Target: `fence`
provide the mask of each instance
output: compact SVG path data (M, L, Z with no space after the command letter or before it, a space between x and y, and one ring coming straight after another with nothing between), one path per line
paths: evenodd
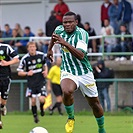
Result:
M105 56L110 55L133 55L133 52L112 52L108 53L104 51L104 39L107 38L119 38L120 37L133 38L133 34L129 35L117 35L103 36L92 36L88 38L91 39L101 39L102 51L101 53L95 52L97 53L89 53L86 55L91 56L100 56L104 59ZM25 40L29 39L29 41L37 40L40 39L49 40L52 38L50 37L17 37L15 38L0 38L0 40L4 41L7 40ZM20 56L23 56L23 54L20 54Z
M118 102L119 98L118 95L118 91L119 87L118 89L118 83L121 82L133 82L133 79L131 78L116 78L112 79L96 79L97 82L101 82L105 81L103 82L113 81L114 82L115 92L115 111L118 111ZM20 111L23 112L24 110L24 97L25 99L24 92L24 88L25 90L24 85L27 81L25 80L12 80L12 84L19 84L20 88L19 86L20 90Z

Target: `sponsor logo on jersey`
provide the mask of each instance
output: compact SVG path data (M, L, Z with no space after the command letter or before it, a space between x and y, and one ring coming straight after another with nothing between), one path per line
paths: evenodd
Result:
M32 63L35 64L36 64L36 60L32 60Z
M4 53L4 51L2 50L0 50L0 54L3 55Z
M40 63L41 61L40 57L38 60L37 58L37 62Z

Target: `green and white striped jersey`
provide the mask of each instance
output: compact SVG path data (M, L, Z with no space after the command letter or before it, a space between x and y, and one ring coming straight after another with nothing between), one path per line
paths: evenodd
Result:
M61 70L66 71L73 74L74 75L83 75L87 73L89 72L87 71L92 71L92 68L88 60L87 55L87 51L88 39L89 37L87 32L81 28L77 27L76 26L76 30L73 33L69 34L66 33L64 29L63 25L61 25L57 27L56 28L54 32L64 39L67 42L74 47L83 51L82 52L86 53L85 54L84 58L81 60L78 59L70 53L66 47L62 46L62 59Z

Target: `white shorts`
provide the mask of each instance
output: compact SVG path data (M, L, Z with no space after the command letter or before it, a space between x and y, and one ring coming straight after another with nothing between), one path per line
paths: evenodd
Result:
M77 90L79 88L84 96L87 95L89 97L97 97L98 95L97 87L95 81L94 76L92 72L88 72L87 74L79 76L75 75L72 74L64 71L61 71L61 80L66 79L64 78L68 78L72 80L76 83L77 86Z

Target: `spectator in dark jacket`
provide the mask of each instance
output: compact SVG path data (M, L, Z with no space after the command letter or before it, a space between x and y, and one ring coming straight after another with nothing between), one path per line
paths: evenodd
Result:
M5 24L4 28L5 26L5 30L2 35L2 38L11 38L12 36L12 29L11 29L9 24ZM7 40L3 41L3 43L8 44L9 44L10 40Z
M117 18L118 18L118 12L119 0L113 0L113 4L109 7L108 11L109 21L110 19L110 24L114 29L114 34L118 34L119 32L119 22Z
M56 19L56 15L55 11L51 11L51 16L50 16L48 21L46 23L46 33L45 31L46 35L46 36L51 37L52 35L52 34L57 26L63 24L58 20Z
M129 23L131 22L132 8L130 3L126 0L121 0L120 4L119 2L118 13L118 20L120 20L120 23L125 23L127 27L128 31L129 29Z
M112 82L107 82L101 81L103 82L97 82L96 81L97 85L99 96L100 101L103 108L105 111L105 107L104 100L105 100L107 104L107 111L111 111L111 104L109 94L109 87ZM104 61L102 60L98 60L97 64L94 65L94 75L96 79L102 79L111 78L112 75L113 77L112 72L109 68L106 67Z
M18 53L20 54L21 53L22 54L27 53L27 48L26 48L28 41L29 43L29 38L27 39L21 40L20 42L15 44L16 46L17 48L18 46ZM31 37L35 36L31 31L31 30L29 26L26 26L24 30L24 34L23 37Z
M78 23L77 26L84 29L84 26L81 21L81 17L78 13L77 16Z
M120 33L118 34L122 35L121 37L117 38L117 44L115 50L115 52L132 52L132 38L130 37L124 37L123 35L131 35L131 34L128 30L126 24L122 23L124 24L121 24L120 29ZM118 61L121 60L119 61L123 61L127 59L127 56L123 55L118 56L115 60Z

